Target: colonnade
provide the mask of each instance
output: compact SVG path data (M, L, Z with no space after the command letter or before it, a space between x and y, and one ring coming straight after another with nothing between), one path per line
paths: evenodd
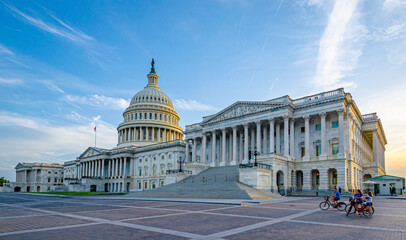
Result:
M79 166L80 172L81 173L80 178L85 178L83 177L92 178L128 178L127 171L127 164L128 157L118 157L120 158L106 159L100 159L85 161L81 162ZM129 169L130 175L133 171L133 158L130 158L130 171Z
M303 119L305 128L304 133L304 151L303 160L310 160L310 145L310 121L312 117L316 117L320 118L321 136L320 142L321 152L321 156L332 155L328 153L329 144L326 135L326 111L316 115L306 115L300 118L294 118L289 115L251 122L243 124L202 131L201 136L198 136L186 139L186 147L187 151L186 158L186 162L197 162L197 143L201 142L201 157L200 162L204 163L208 163L213 166L235 165L235 164L248 161L255 150L261 155L274 154L284 156L288 158L292 158L301 157L301 153L295 153L295 136L294 132L296 122ZM339 153L344 153L344 115L342 110L337 112L338 116L339 140ZM192 149L191 160L189 154L189 144L192 144ZM207 153L210 147L211 151L210 157ZM283 135L283 146L281 146L281 141ZM281 133L281 126L283 126L283 133ZM227 148L227 142L230 144Z
M181 132L165 128L142 126L140 127L134 127L124 128L118 131L118 143L128 142L135 141L151 141L164 142L176 140L184 138Z

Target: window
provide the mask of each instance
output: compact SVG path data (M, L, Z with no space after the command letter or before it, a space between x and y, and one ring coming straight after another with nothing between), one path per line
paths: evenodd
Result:
M141 189L142 185L141 186L141 182L138 182L138 189Z
M339 152L339 144L337 143L333 143L332 146L332 154L335 155Z
M305 127L301 127L300 129L300 133L305 133Z
M155 113L155 120L157 120L157 113Z
M137 120L137 116L138 114L136 112L135 116L135 120Z
M131 116L131 120L134 120L133 115L132 113Z
M316 150L315 148L316 152L316 156L320 156L321 152L321 146L320 145L316 145Z
M147 119L147 113L144 113L144 119Z
M160 120L162 120L162 114L160 114Z
M140 166L139 171L139 176L142 176L142 168Z
M316 131L320 131L321 129L321 124L317 124L316 123L315 128Z
M140 113L140 119L142 119L142 113Z
M54 181L56 184L58 179L56 178L55 178Z
M51 181L51 178L48 178L48 183L52 182Z
M332 124L332 128L338 128L338 121L335 121L330 124Z
M150 119L152 119L152 113L150 113L149 118Z
M161 187L164 186L164 181L162 180L161 179L160 184Z
M301 157L304 157L305 155L305 148L303 147L301 147Z

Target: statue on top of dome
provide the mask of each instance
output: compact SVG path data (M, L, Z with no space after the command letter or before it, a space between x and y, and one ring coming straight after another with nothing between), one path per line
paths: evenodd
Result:
M155 63L154 58L152 58L151 65L151 72L149 73L155 73L155 68L154 67Z

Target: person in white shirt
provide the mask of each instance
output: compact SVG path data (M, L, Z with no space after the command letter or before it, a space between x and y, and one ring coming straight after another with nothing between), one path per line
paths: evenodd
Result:
M365 195L366 206L365 210L369 212L369 215L365 216L368 218L372 218L372 201L373 195L371 191L370 190L366 196Z

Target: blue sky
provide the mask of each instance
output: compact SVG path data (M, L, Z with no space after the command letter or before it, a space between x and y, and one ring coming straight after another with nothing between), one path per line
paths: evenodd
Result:
M14 168L18 162L61 162L74 159L89 146L94 144L93 125L98 125L98 146L110 148L117 144L116 127L122 120L122 113L132 96L146 85L151 58L155 58L160 87L172 100L181 119L181 126L201 121L201 117L214 113L239 100L265 100L285 95L295 98L322 91L343 87L351 93L362 113L377 112L383 123L388 141L386 158L388 174L406 176L406 95L406 0L365 1L360 0L334 1L303 0L297 1L248 1L241 0L181 1L0 1L0 176L15 180Z

